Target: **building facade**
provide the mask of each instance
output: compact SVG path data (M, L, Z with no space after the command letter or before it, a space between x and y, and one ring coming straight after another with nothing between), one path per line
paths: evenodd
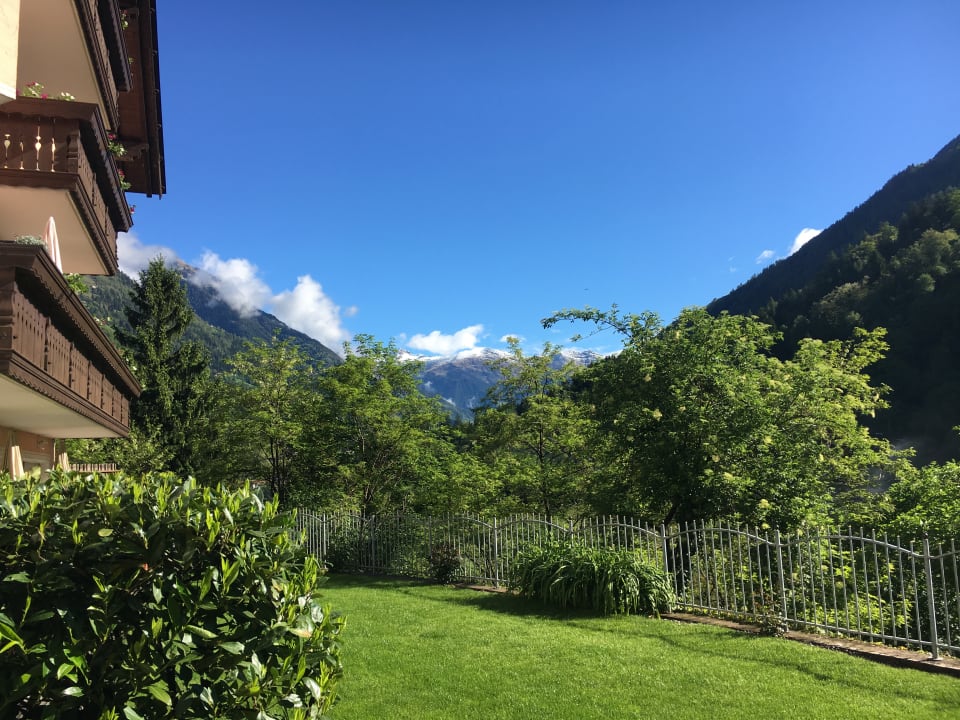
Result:
M112 275L118 270L117 235L134 224L127 193L161 196L166 191L157 48L156 0L0 0L0 449L4 450L0 467L16 474L35 465L47 469L57 462L56 439L124 436L128 433L130 403L141 390L119 353L68 285L64 274Z

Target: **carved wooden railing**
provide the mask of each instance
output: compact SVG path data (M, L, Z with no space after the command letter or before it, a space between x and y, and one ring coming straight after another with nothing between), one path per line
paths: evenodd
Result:
M116 463L70 463L69 471L84 473L96 473L100 474L120 472L119 468Z
M126 434L129 428L130 400L139 393L139 385L113 345L68 286L42 247L0 241L0 373L28 386L33 390L119 434Z
M107 135L97 106L93 104L45 99L20 98L0 106L0 184L65 190L71 194L90 238L109 273L117 272L116 234L130 228L132 220L117 168L109 148Z

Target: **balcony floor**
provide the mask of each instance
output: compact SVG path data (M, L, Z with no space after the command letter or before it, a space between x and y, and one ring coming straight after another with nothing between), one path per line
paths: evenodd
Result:
M0 425L53 438L85 438L118 437L117 433L112 432L88 418L65 407L19 383L7 377L0 375Z

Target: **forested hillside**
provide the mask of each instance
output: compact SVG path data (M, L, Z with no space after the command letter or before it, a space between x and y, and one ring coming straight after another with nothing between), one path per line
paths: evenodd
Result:
M929 162L909 167L890 180L880 191L791 256L777 263L708 307L709 312L755 315L785 335L776 350L783 358L790 355L802 338L848 339L854 328L886 328L890 347L885 358L870 369L873 381L890 386L889 406L867 421L873 431L901 447L915 447L918 462L942 461L960 456L960 441L954 427L960 424L960 318L957 310L960 299L960 190L960 138L955 138Z
M960 187L960 135L949 142L929 161L908 167L889 180L880 190L810 241L794 254L773 264L723 297L716 299L708 305L708 310L714 314L724 311L736 314L752 314L772 300L778 300L791 290L798 290L814 279L832 255L839 254L852 244L859 242L865 234L875 232L884 221L896 225L913 204L950 187Z
M316 364L325 365L339 363L339 357L330 349L306 335L290 328L272 315L259 311L250 316L243 316L224 303L211 288L185 281L184 285L192 309L196 316L184 334L184 341L196 341L210 352L212 369L217 373L226 369L226 360L244 348L244 340L270 340L276 332L281 340L288 339ZM109 333L114 326L126 331L130 329L124 310L128 305L134 281L122 272L114 276L88 276L83 279L89 290L80 297L93 315L101 320ZM181 275L189 274L189 265L176 268Z
M837 339L849 337L854 327L886 328L890 350L871 372L875 381L891 386L890 407L870 422L872 429L898 445L914 445L921 460L956 458L960 449L954 426L960 425L960 248L960 190L951 189L933 195L911 207L896 225L884 224L825 263L809 283L756 310L759 317L784 332L783 352L788 353L802 337Z

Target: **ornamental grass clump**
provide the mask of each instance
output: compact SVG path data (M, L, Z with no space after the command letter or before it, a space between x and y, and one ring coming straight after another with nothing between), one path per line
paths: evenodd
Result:
M520 552L511 569L510 588L522 595L556 607L589 609L604 615L617 614L657 614L671 610L674 598L669 578L664 571L645 562L636 551L590 547L573 540L551 542L542 546L530 546Z
M206 487L168 475L89 475L55 472L45 481L36 475L14 481L0 474L0 717L49 719L86 717L110 720L148 718L315 718L331 705L341 673L340 646L342 619L319 601L318 586L324 578L316 559L303 553L292 536L292 520L273 503L265 503L248 487L236 491Z

